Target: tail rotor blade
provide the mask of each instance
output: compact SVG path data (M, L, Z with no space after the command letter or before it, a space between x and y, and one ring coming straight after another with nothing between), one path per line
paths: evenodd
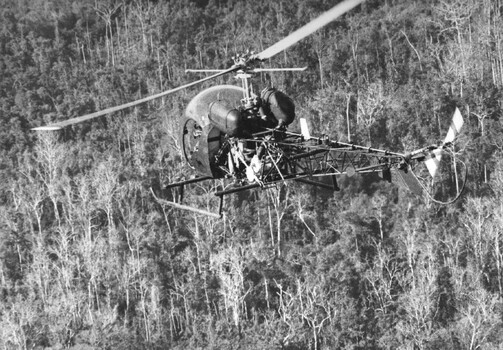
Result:
M331 9L312 21L300 28L270 47L255 56L258 60L264 60L270 58L283 51L326 25L352 9L364 1L365 0L347 0L338 4Z
M428 156L427 154L427 158L424 162L432 178L434 178L438 170L442 156L442 150L440 149L434 149Z
M170 94L190 87L215 78L222 75L238 70L241 67L233 66L231 68L220 71L215 74L193 82L160 93L138 100L121 105L109 108L96 112L82 116L51 124L43 126L32 128L32 130L43 131L49 131L58 130L70 125L72 125L96 118L108 114L144 103Z
M457 107L456 108L456 109L452 119L452 121L445 139L444 141L444 145L448 143L452 143L455 139L456 137L459 133L464 123L463 117L462 117L461 113Z

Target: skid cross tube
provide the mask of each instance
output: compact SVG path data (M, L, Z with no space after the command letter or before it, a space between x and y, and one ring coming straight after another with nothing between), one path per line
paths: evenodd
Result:
M169 206L180 209L190 211L195 213L204 215L219 219L222 218L223 198L224 197L220 197L220 201L219 210L218 214L210 211L178 203L159 198L155 195L155 194L151 187L151 192L155 200L160 204L164 206Z
M190 184L207 180L212 179L212 177L208 176L204 176L206 177L197 177L193 179L184 180L179 182L173 183L166 186L165 189L174 188L172 187L182 186L188 184Z

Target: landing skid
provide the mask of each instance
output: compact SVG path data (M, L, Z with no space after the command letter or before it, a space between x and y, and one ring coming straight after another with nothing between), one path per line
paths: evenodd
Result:
M337 183L336 176L331 175L332 184L328 184L308 179L311 176L303 175L291 175L270 183L265 186L258 183L249 184L230 188L215 192L214 195L219 198L219 205L218 212L214 212L187 205L181 203L183 199L184 186L188 184L192 184L212 179L209 177L203 177L182 181L168 185L166 189L177 187L180 189L179 203L160 198L156 195L152 188L149 188L153 197L161 206L170 206L178 209L190 211L199 214L209 216L214 218L221 219L224 213L223 208L223 204L224 196L256 188L266 188L275 186L279 183L282 183L286 180L293 180L298 182L316 186L334 191L338 191L340 190Z

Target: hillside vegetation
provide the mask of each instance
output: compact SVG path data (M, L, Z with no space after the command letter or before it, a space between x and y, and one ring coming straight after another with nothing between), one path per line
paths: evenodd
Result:
M185 72L185 68L224 68L232 64L232 56L247 50L261 51L333 6L337 0L169 0L0 0L0 325L1 349L145 349L494 349L503 347L503 168L500 160L503 149L502 99L503 85L503 3L499 0L371 0L264 64L268 67L308 67L307 72L263 74L253 81L258 91L270 82L295 100L297 115L307 118L312 132L347 141L348 119L352 142L405 152L443 140L456 105L466 119L457 154L470 168L464 197L451 206L441 206L387 182L359 176L340 179L341 192L332 192L296 183L227 197L225 218L220 220L161 206L151 197L150 187L170 198L163 186L192 174L179 149L180 119L188 102L203 88L237 81L230 75L134 108L55 132L33 132L30 128L125 103L199 79L201 75ZM212 193L221 183L217 181L187 190L187 204L215 210L217 204Z

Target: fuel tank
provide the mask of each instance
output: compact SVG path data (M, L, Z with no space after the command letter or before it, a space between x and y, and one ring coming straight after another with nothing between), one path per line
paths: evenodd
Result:
M243 97L243 89L239 87L231 85L219 85L204 90L194 97L187 106L182 124L182 144L185 157L188 162L196 171L200 176L210 176L216 178L222 177L224 174L215 163L215 157L220 149L225 134L237 134L242 126L242 121L238 111L240 101Z
M238 109L233 107L229 105L224 101L215 101L210 104L209 109L209 118L212 123L221 131L226 134L232 137L237 136L243 133L245 119Z
M266 115L271 119L275 120L278 126L287 126L293 122L295 118L295 107L294 103L291 98L282 92L271 87L261 90L262 107Z

